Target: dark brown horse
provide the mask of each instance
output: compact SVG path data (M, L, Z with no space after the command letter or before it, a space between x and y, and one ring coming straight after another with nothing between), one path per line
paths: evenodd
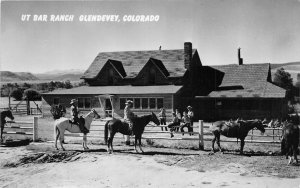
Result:
M14 116L13 116L11 111L9 110L4 110L6 111L1 111L0 114L1 123L0 121L1 132L0 143L2 142L2 138L4 127L6 123L6 119L5 118L7 117L11 119L12 120L14 120Z
M142 152L143 152L142 148L141 147L141 137L145 127L150 121L154 122L157 125L161 124L160 123L156 115L152 112L150 115L146 115L141 117L136 117L133 121L133 125L132 130L130 129L129 124L118 119L114 119L107 121L105 125L105 129L104 133L105 141L106 142L108 147L107 151L110 153L113 152L113 144L112 146L114 135L118 132L122 133L124 135L131 135L132 131L135 137L135 148L136 152L138 152L136 147L137 143L137 139L139 142L139 147ZM108 131L110 135L108 139Z
M238 121L232 122L220 121L214 122L211 128L212 134L213 132L214 137L212 141L212 151L215 152L214 148L214 144L216 140L220 151L222 151L222 149L220 145L220 135L226 136L227 137L236 138L241 140L240 154L243 154L243 150L245 142L245 138L247 137L248 133L251 129L256 128L262 132L263 134L265 131L264 126L262 121L260 120L250 120L246 121Z
M284 123L282 130L281 149L282 154L285 154L287 159L289 157L288 165L289 164L291 164L293 160L292 156L294 156L296 163L298 163L297 154L298 147L299 143L299 129L298 124L294 124L293 122L288 122L288 121Z

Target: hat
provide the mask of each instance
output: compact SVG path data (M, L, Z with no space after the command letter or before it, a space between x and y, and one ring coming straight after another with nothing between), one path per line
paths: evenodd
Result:
M187 106L187 109L191 109L192 107L191 106Z
M133 101L129 100L127 100L125 104L133 104Z
M78 101L76 99L72 99L70 103L71 104L75 103L76 102Z

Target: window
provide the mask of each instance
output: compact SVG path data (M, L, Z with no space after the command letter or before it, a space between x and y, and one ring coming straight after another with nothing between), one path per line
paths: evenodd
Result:
M78 108L89 109L91 108L91 99L89 98L78 98Z
M125 106L126 98L120 98L120 109L125 109Z
M134 98L134 108L136 109L140 109L141 107L140 98Z
M91 108L91 99L89 98L85 98L84 100L84 104L85 108Z
M60 103L60 102L59 98L54 98L53 100L53 104L56 105Z
M151 98L150 97L149 102L150 109L155 109L156 107L156 99L155 98Z
M109 69L108 74L108 85L114 85L115 84L114 79L114 73L113 69Z
M148 98L142 98L142 109L148 109Z
M84 99L82 98L78 98L78 108L84 108Z
M157 108L159 109L164 107L163 98L157 98Z
M152 84L150 85L155 84L155 81L156 73L154 69L155 68L151 68L150 70L149 77L149 84Z
M120 109L124 109L125 107L125 102L128 100L132 100L133 102L133 109L159 109L163 107L164 107L164 103L163 98L149 98L143 97L145 98L120 98Z

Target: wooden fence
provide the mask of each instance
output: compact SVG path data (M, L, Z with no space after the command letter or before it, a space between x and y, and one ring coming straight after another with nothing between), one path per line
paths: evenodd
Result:
M209 129L210 125L200 120L197 126L197 122L194 122L194 127L193 125L194 132L185 132L183 137L181 132L174 132L175 136L171 139L169 131L160 131L161 127L168 127L166 126L158 126L150 124L146 126L142 139L152 139L175 140L191 140L199 142L199 149L204 149L204 141L211 141L213 137ZM280 143L281 132L281 128L266 128L265 127L266 131L264 135L260 135L260 131L256 130L251 130L246 138L245 142L256 143L272 143L276 144ZM106 121L96 121L92 123L90 132L87 136L91 138L96 138L101 139L104 135L104 125ZM82 137L82 133L66 133L65 136L70 137ZM230 138L222 137L222 142L237 142L236 138ZM114 138L123 138L123 136L118 132ZM190 133L193 136L189 136Z
M34 142L38 140L38 117L34 117L32 122L28 121L24 122L18 121L7 121L6 126L5 126L3 131L3 135L9 135L13 136L13 139L20 139L20 137L32 137L32 139ZM20 136L21 135L23 136Z

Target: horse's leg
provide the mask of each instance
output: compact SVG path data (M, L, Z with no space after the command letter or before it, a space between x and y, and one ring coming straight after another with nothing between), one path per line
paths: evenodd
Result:
M83 134L83 143L82 143L84 150L88 150L89 148L87 146L87 134Z
M217 146L218 144L219 150L220 151L223 153L223 150L220 145L220 135L219 132L216 136Z
M138 139L139 141L139 147L143 154L145 152L142 150L141 143L141 134Z
M108 142L109 145L107 146L110 148L109 153L113 153L113 140L115 133L110 132L110 136Z
M242 156L243 152L243 151L245 143L244 139L246 138L242 138L240 139L241 141L240 153Z
M57 141L59 137L60 133L58 128L56 126L56 134L55 143L55 147L58 151L59 150L57 146Z
M214 133L214 138L212 140L212 153L216 152L215 151L214 146L216 139L216 135Z
M298 148L297 145L294 145L293 147L293 151L294 159L296 162L296 164L298 164L297 153Z
M4 125L1 124L1 133L0 142L1 144L3 140L2 139L3 132L4 128Z
M63 151L65 151L65 148L63 146L63 137L61 135L60 137L59 141L60 139L60 144ZM64 134L64 133L63 132L63 134Z
M138 138L138 136L135 136L135 139L134 148L136 152L137 154L138 152L138 151L136 147Z

